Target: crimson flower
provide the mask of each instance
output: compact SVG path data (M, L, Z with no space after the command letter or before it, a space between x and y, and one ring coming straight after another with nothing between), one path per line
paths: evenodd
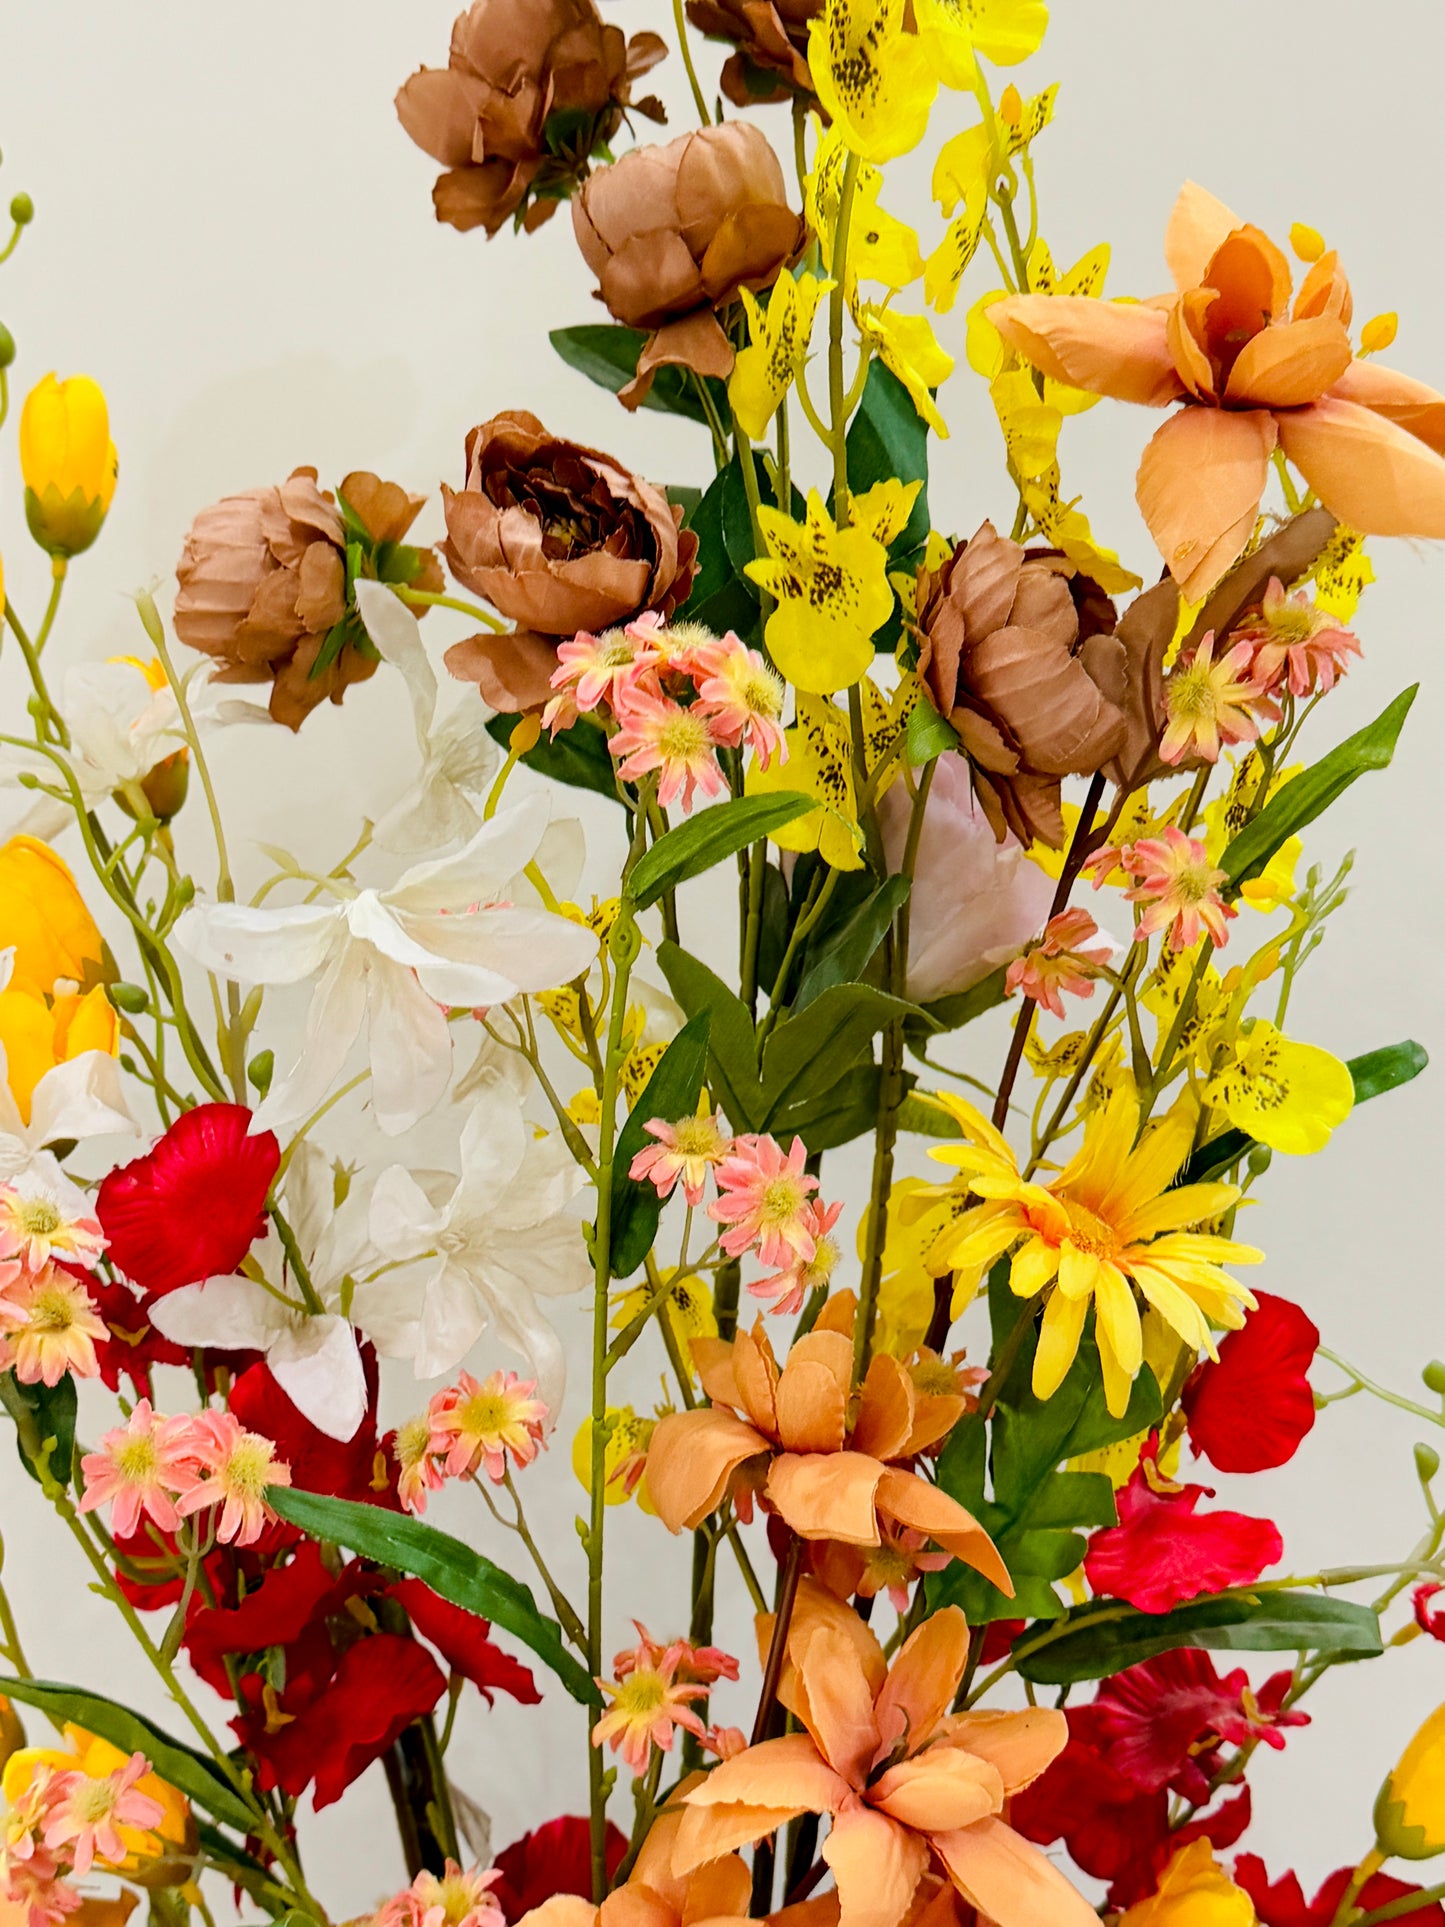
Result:
M1147 1614L1165 1614L1184 1601L1250 1582L1283 1555L1283 1540L1274 1522L1228 1511L1197 1514L1198 1501L1213 1491L1201 1485L1176 1486L1161 1480L1155 1467L1152 1443L1125 1487L1117 1494L1119 1525L1096 1532L1089 1541L1083 1569L1095 1594L1121 1598Z
M494 1689L503 1690L523 1704L539 1704L541 1697L531 1671L490 1641L490 1622L442 1598L417 1578L407 1578L389 1587L387 1596L403 1605L417 1634L440 1653L450 1672L468 1679L491 1702Z
M562 1816L545 1823L498 1853L493 1864L503 1877L492 1893L509 1922L516 1923L533 1908L560 1894L590 1899L592 1890L589 1822L584 1816ZM606 1836L607 1872L613 1877L627 1848L626 1836L609 1821Z
M1208 1798L1210 1776L1220 1744L1242 1745L1257 1739L1278 1750L1284 1747L1283 1727L1309 1724L1308 1714L1279 1710L1294 1675L1287 1670L1273 1675L1255 1695L1242 1668L1220 1678L1207 1652L1182 1647L1130 1668L1102 1682L1095 1701L1097 1730L1108 1764L1146 1792L1167 1788L1198 1805Z
M129 1378L137 1396L153 1397L151 1372L154 1364L190 1365L190 1355L181 1347L161 1335L149 1321L145 1301L125 1285L98 1272L85 1275L86 1288L110 1335L95 1344L101 1379L111 1392L119 1391L122 1377Z
M95 1209L106 1236L110 1261L147 1294L157 1295L237 1270L253 1243L265 1231L265 1201L279 1164L279 1143L270 1131L249 1135L253 1113L241 1105L209 1103L181 1114L147 1154L109 1173L100 1186Z
M1439 1582L1422 1582L1413 1590L1412 1599L1414 1617L1421 1630L1438 1641L1445 1642L1445 1605L1436 1605L1432 1603L1445 1587Z
M1315 1423L1316 1412L1307 1373L1319 1342L1319 1330L1301 1309L1286 1299L1259 1291L1257 1309L1250 1313L1242 1329L1228 1334L1220 1343L1218 1362L1208 1361L1195 1372L1184 1392L1183 1401L1193 1448L1221 1471L1247 1473L1275 1468L1288 1462Z
M1331 1927L1353 1871L1350 1867L1341 1868L1327 1878L1312 1902L1306 1903L1298 1877L1292 1871L1271 1886L1263 1860L1255 1854L1243 1854L1235 1862L1233 1879L1252 1899L1261 1927ZM1389 1874L1377 1873L1367 1880L1355 1903L1365 1913L1422 1890L1418 1887L1398 1880ZM1445 1927L1445 1913L1438 1901L1432 1901L1396 1917L1401 1927Z

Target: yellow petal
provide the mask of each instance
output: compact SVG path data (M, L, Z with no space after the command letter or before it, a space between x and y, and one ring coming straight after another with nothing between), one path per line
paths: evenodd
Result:
M1233 1125L1274 1149L1295 1156L1320 1150L1354 1106L1354 1088L1348 1067L1326 1050L1287 1038L1265 1020L1256 1020L1248 1032L1237 1038L1235 1058L1212 1079L1204 1094L1207 1104L1224 1110Z

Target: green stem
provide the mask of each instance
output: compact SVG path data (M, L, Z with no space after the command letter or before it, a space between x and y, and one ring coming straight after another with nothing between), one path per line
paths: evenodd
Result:
M398 584L391 584L393 592L406 603L418 606L434 606L448 608L466 615L496 633L506 633L507 625L499 617L475 604L443 593L417 590Z
M832 273L835 285L829 296L829 334L828 359L830 418L828 441L833 457L833 517L836 528L845 528L851 519L846 444L846 396L843 361L844 316L847 304L846 279L849 231L860 162L858 154L849 152L842 179L832 248Z
M36 698L42 709L41 727L49 730L62 748L70 748L69 731L51 698L40 664L38 652L31 641L11 602L7 599L4 606L4 618L15 637L24 659ZM17 739L13 739L21 749L30 747Z
M39 658L42 654L57 615L67 574L68 564L63 556L53 559L53 580L51 593L34 644L36 657Z
M700 123L704 127L709 126L711 122L691 51L687 24L684 11L683 0L673 0L673 13L679 49Z

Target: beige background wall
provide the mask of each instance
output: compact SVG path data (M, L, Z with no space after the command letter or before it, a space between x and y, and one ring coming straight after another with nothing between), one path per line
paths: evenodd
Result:
M565 216L528 242L459 236L432 223L429 165L396 126L390 96L415 65L445 59L449 0L253 0L241 9L181 0L8 0L0 44L0 206L20 187L33 193L40 217L0 279L0 314L18 341L20 389L49 369L92 372L110 394L122 482L104 539L75 569L55 653L77 661L136 645L125 589L170 571L191 514L215 496L315 462L326 481L368 465L422 490L459 479L464 430L496 409L518 405L666 480L705 480L705 440L652 414L632 418L552 358L545 328L595 315ZM1037 150L1046 237L1065 264L1103 237L1115 244L1110 289L1148 294L1162 284L1161 229L1177 186L1191 174L1276 235L1306 219L1342 249L1362 313L1401 311L1397 364L1445 388L1445 264L1436 239L1445 152L1437 91L1445 28L1434 0L1381 0L1363 12L1330 0L1216 0L1207 10L1150 0L1062 0L1034 84L1064 78L1057 121ZM1291 1028L1346 1055L1403 1037L1440 1042L1440 731L1445 718L1445 556L1382 545L1360 625L1367 657L1323 718L1317 745L1360 725L1410 679L1426 681L1393 773L1360 785L1319 830L1310 852L1329 864L1357 848L1356 889L1296 995ZM1264 1284L1304 1302L1333 1346L1387 1383L1413 1393L1420 1362L1445 1348L1438 1233L1442 1072L1353 1119L1322 1157L1276 1164L1248 1230L1270 1254ZM1376 1783L1418 1717L1445 1694L1445 1653L1423 1640L1378 1666L1339 1670L1310 1701L1316 1724L1255 1765L1255 1849L1310 1879L1364 1850ZM291 741L278 731L235 734L216 753L234 831L332 861L411 771L412 741L394 688L379 678ZM1219 1480L1231 1500L1281 1520L1292 1571L1403 1557L1424 1519L1409 1460L1422 1424L1361 1399L1330 1411L1291 1468L1251 1482ZM0 1462L6 1571L37 1672L135 1691L158 1716L165 1708L9 1456ZM458 1779L494 1816L497 1844L578 1801L583 1743L575 1710L550 1702L541 1712L473 1707L452 1755ZM1155 565L1130 493L1147 418L1107 403L1066 431L1066 480L1086 493L1095 527L1147 575ZM319 1884L341 1915L370 1906L400 1875L377 1771L338 1808L302 1825ZM963 534L1009 501L986 395L965 368L941 396L956 437L936 462L934 522ZM619 1643L630 1610L665 1631L681 1608L682 1552L660 1578L659 1529L628 1511L615 1535ZM24 532L11 419L0 442L0 540L12 595L34 612L48 583ZM552 1542L569 1545L579 1496L561 1448L530 1477ZM890 204L936 234L923 162L898 166ZM670 28L668 0L620 0L609 11L625 28ZM615 822L600 815L593 828L593 882L614 858ZM0 705L11 723L22 700L10 650L0 651ZM674 58L659 76L678 126L686 125L682 71ZM936 124L948 132L973 117L945 95ZM417 1149L443 1161L453 1113ZM402 1375L387 1394L395 1416L417 1399ZM943 338L961 353L962 305Z

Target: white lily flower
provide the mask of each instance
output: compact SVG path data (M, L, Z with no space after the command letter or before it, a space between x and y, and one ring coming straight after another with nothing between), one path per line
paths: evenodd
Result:
M357 608L366 630L382 657L402 674L410 695L421 766L416 780L375 825L374 840L382 847L406 853L437 849L474 834L483 818L473 800L483 798L500 761L500 750L482 726L476 701L468 702L437 723L438 682L424 648L418 620L387 585L362 579L356 583Z
M496 1078L487 1080L461 1136L459 1179L432 1179L396 1164L382 1173L372 1190L369 1231L376 1249L397 1266L357 1292L373 1315L391 1313L409 1326L384 1348L412 1355L417 1378L429 1378L452 1372L488 1328L527 1360L553 1413L559 1406L565 1379L564 1348L536 1298L567 1295L584 1289L591 1276L576 1199L586 1180L558 1136L536 1137L513 1094Z
M333 901L283 908L211 903L191 907L176 924L175 943L209 971L244 984L285 985L317 977L300 1054L286 1075L273 1084L256 1117L261 1128L292 1123L314 1112L332 1089L363 1026L367 1029L376 1120L388 1135L407 1130L441 1099L450 1073L452 1049L447 1009L478 1008L565 983L588 968L596 955L597 939L585 928L525 902L532 893L522 874L548 833L549 805L540 794L499 813L457 854L410 868L389 890L360 889L348 882L332 883Z
M39 1078L31 1095L29 1121L23 1119L9 1084L5 1050L0 1044L0 1180L11 1181L22 1176L39 1178L56 1198L72 1209L90 1210L84 1193L67 1178L47 1145L122 1133L133 1136L138 1128L127 1107L117 1061L102 1051L87 1051L54 1066Z
M275 1379L300 1412L325 1435L344 1441L354 1436L367 1411L365 1375L351 1319L340 1310L349 1297L349 1282L368 1260L364 1210L359 1196L334 1209L331 1169L320 1149L304 1141L297 1146L282 1186L282 1203L315 1292L326 1311L314 1315L283 1301L255 1278L239 1274L217 1276L170 1292L154 1302L148 1315L161 1334L184 1346L261 1351ZM254 1255L269 1280L283 1276L285 1254L273 1227Z

